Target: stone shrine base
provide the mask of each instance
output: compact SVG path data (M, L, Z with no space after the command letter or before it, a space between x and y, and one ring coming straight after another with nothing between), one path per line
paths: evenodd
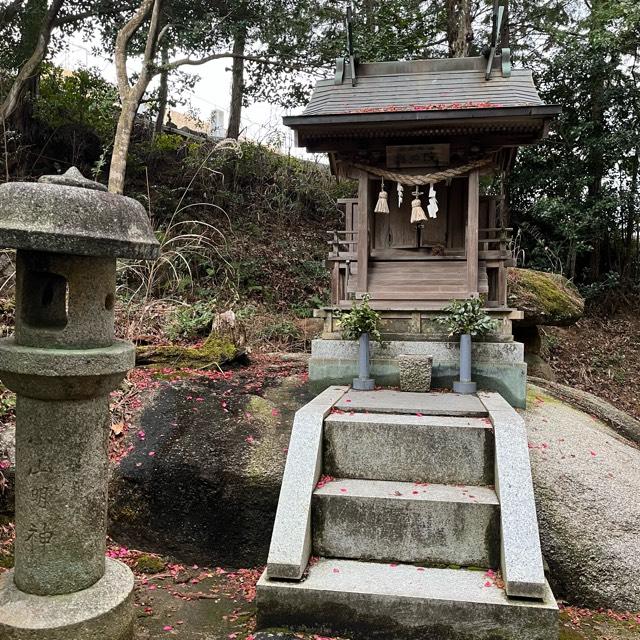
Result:
M524 360L524 344L516 342L474 342L473 347L472 374L480 389L497 391L513 406L522 408L526 407L526 390L527 366ZM378 384L384 386L399 386L400 378L398 355L433 356L432 387L451 387L459 374L459 342L425 341L393 341L386 342L384 348L372 343L371 374ZM309 364L309 379L319 387L335 384L350 384L353 378L358 375L358 344L354 341L327 339L312 340L312 352Z
M134 576L126 565L107 557L105 574L97 583L85 590L67 595L49 596L40 596L24 593L17 589L13 581L13 570L0 576L0 639L5 640L132 640L136 610L132 607Z

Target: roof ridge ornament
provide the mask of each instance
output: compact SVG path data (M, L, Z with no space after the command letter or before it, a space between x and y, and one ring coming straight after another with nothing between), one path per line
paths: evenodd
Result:
M357 84L357 57L355 53L353 41L353 34L354 14L352 2L350 0L347 7L346 17L345 22L347 38L347 49L348 55L345 57L338 57L336 60L336 70L334 84L339 85L344 84L345 68L348 63L351 76L351 83L354 88Z
M490 45L483 47L483 54L487 59L487 65L485 75L487 81L491 80L494 59L496 54L497 46L502 34L502 24L505 16L506 10L505 6L501 4L501 0L494 0L493 11L493 21ZM506 47L501 49L501 69L503 77L511 77L511 49Z

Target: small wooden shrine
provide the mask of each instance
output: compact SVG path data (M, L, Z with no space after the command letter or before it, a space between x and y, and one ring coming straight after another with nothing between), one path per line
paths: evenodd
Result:
M298 144L313 153L327 153L334 176L358 180L358 199L339 201L345 213L344 229L329 231L332 306L317 312L324 320L323 340L314 340L309 368L310 379L327 383L349 382L356 369L356 351L343 338L333 309L349 307L366 294L382 317L381 333L390 346L383 351L373 346L372 373L381 384L397 384L399 354L432 354L436 384L448 384L456 373L456 347L437 320L450 301L483 296L497 329L474 348L474 374L484 387L499 391L518 407L526 402L526 368L523 345L513 341L512 324L522 313L509 307L507 293L507 269L514 261L508 217L504 202L504 179L514 164L518 147L540 141L546 134L551 120L560 112L558 106L542 104L529 70L511 70L508 54L503 58L492 53L489 57L403 61L355 65L354 58L339 61L335 78L319 81L303 114L284 119L295 132Z
M345 210L345 228L331 232L332 304L343 306L367 293L378 309L440 309L451 300L486 295L487 307L506 307L506 267L512 262L508 224L500 195L488 195L493 177L510 171L519 145L534 143L545 136L549 122L560 109L543 104L535 88L530 70L513 70L498 55L488 71L486 58L440 59L361 64L356 73L340 67L335 79L319 81L303 115L285 118L285 123L296 131L297 144L312 152L328 152L333 174L359 180L358 199L340 201Z

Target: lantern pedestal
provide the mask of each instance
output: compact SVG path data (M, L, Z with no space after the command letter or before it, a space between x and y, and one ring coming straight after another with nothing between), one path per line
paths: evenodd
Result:
M129 568L116 560L106 559L105 574L94 585L82 591L54 597L29 594L19 590L14 583L14 570L0 576L0 636L5 640L126 640L132 639L135 614L133 606L134 577Z

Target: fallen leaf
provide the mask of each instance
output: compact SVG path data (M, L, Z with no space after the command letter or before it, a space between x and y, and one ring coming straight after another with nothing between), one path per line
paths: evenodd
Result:
M125 425L124 422L119 422L111 425L111 432L115 435L117 436L122 434L124 430Z

